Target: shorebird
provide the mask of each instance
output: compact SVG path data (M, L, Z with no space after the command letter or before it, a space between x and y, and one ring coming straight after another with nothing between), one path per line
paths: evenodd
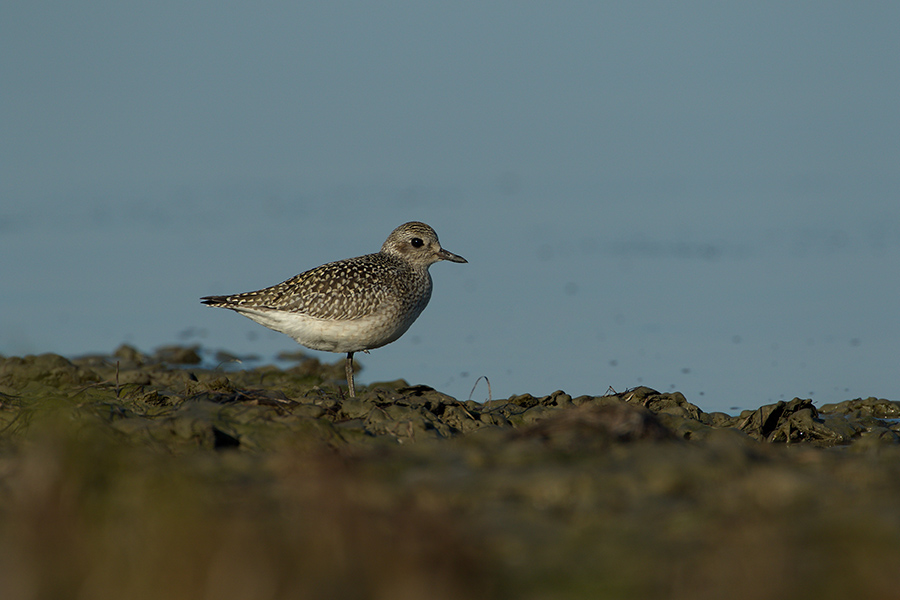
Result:
M390 234L379 252L325 264L295 276L279 284L259 290L231 295L202 297L201 301L206 305L231 309L269 328L286 334L305 347L317 350L347 354L345 367L349 396L355 397L352 362L354 353L378 348L395 341L404 334L428 304L432 291L432 281L429 271L431 265L442 260L466 264L465 259L442 248L434 230L425 223L413 221L399 226Z

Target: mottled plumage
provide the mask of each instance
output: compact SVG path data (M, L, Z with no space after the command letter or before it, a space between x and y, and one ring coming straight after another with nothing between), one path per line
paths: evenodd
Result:
M317 350L347 353L347 373L350 396L354 395L352 372L352 353L380 347L398 339L423 311L431 296L432 282L428 269L430 265L441 260L465 263L465 259L442 249L433 228L421 222L409 222L394 230L377 253L329 263L300 274L277 285L257 291L225 296L202 297L203 304L232 309L269 328L289 335L302 345Z

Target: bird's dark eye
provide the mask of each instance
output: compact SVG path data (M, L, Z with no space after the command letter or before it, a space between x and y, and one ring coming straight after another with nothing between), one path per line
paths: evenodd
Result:
M418 248L422 247L424 244L423 240L421 238L415 237L417 238L412 238L410 242L413 247Z

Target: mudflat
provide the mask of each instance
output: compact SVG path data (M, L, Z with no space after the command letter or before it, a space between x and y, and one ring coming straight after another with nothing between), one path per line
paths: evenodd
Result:
M460 401L429 387L400 381L368 385L350 399L340 386L344 366L299 356L293 367L236 368L228 356L219 356L217 368L204 366L197 348L166 347L149 356L125 345L109 356L63 357L51 354L0 358L0 596L4 598L180 599L357 598L431 599L706 598L754 599L897 598L900 580L900 403L874 397L821 406L801 397L733 415L704 412L680 394L642 388L574 398L565 393Z

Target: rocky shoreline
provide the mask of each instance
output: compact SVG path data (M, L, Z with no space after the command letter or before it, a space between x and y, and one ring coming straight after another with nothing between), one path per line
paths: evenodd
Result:
M344 366L305 357L289 368L266 366L243 370L202 367L197 348L167 347L149 356L125 345L111 355L74 358L46 355L0 358L0 597L259 598L698 598L764 598L895 597L900 578L900 402L867 397L819 407L800 397L732 415L704 412L679 393L663 393L644 387L604 396L522 395L482 402L457 400L429 387L399 381L366 386L350 399L338 387Z

